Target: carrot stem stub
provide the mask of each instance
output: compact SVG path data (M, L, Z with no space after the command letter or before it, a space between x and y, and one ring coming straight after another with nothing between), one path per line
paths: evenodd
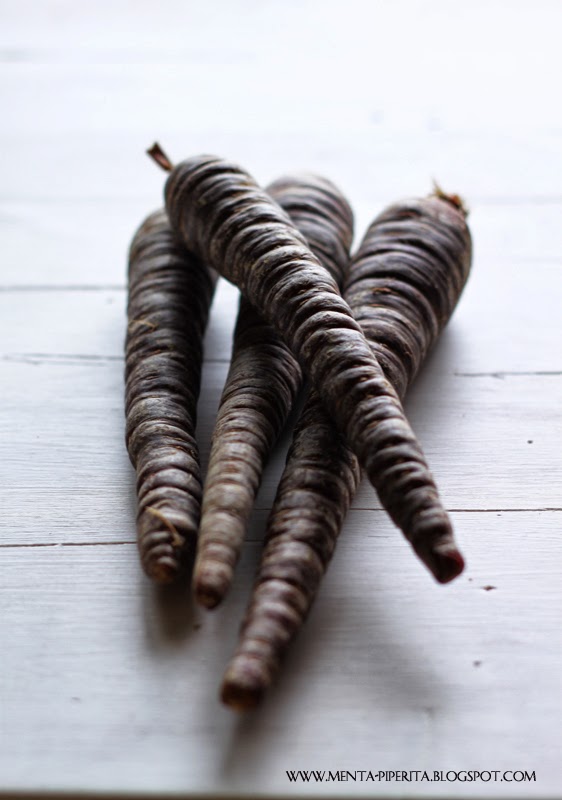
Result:
M199 156L180 163L171 171L165 188L166 205L172 226L190 248L225 277L235 283L269 323L276 328L308 374L322 401L353 449L379 495L382 504L439 582L448 582L462 571L464 561L454 542L450 520L438 497L437 489L419 445L407 421L397 393L391 385L331 277L320 264L282 210L260 189L252 178L239 167L214 156Z
M242 712L258 705L272 683L290 644L307 616L334 549L344 519L356 490L359 476L357 460L313 393L301 414L267 525L266 541L254 587L241 629L238 646L225 672L221 689L222 702ZM373 221L347 271L344 295L391 383L402 397L455 307L469 274L471 262L471 239L461 201L438 190L428 198L394 205Z
M201 521L193 579L195 595L201 605L212 608L221 602L230 586L266 461L286 421L302 382L300 367L292 353L275 330L264 320L246 299L242 296L234 336L231 365L221 399L213 437L208 471L203 494ZM333 184L316 176L286 178L268 187L268 192L289 215L296 226L306 237L311 249L323 262L337 281L341 282L348 261L353 232L353 215L349 204Z
M176 242L164 210L149 216L134 235L129 254L128 326L126 340L126 442L131 461L137 472L137 536L142 566L148 576L161 583L171 582L186 569L194 552L200 513L201 479L198 450L195 438L196 409L200 383L203 338L216 277L200 261Z
M173 169L173 165L166 153L165 153L157 141L145 152L165 171L169 172Z

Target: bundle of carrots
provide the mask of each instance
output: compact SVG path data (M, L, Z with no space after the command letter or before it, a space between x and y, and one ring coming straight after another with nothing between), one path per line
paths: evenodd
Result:
M139 552L144 570L154 581L166 583L192 571L196 602L210 609L221 603L229 590L265 465L306 379L307 393L266 528L263 554L235 653L225 672L221 693L224 703L240 711L256 707L273 681L288 647L308 615L364 469L389 515L438 581L449 582L463 570L463 559L454 541L451 525L418 442L406 418L401 400L456 306L471 267L471 241L463 201L436 188L428 197L392 205L375 219L352 257L353 213L347 200L330 181L315 176L287 177L262 190L241 167L214 156L197 156L174 166L157 144L148 152L169 174L165 188L165 209L148 216L135 235L130 249L126 381L127 448L137 475ZM205 328L217 275L222 275L242 291L231 362L218 413L207 475L203 487L195 431Z

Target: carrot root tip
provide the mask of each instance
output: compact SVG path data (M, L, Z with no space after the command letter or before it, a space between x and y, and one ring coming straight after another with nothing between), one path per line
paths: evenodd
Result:
M228 565L217 562L213 562L212 566L206 567L198 567L196 564L193 584L195 598L198 604L208 609L213 609L221 603L228 592L230 588L233 574L231 569Z
M262 693L257 693L250 689L246 689L228 684L224 684L221 690L220 696L222 703L237 712L242 713L250 711L258 707L262 698Z
M170 557L163 557L156 559L148 559L144 564L144 569L147 576L157 583L163 585L172 583L177 579L181 571L177 560Z
M438 582L444 584L451 581L461 574L464 568L465 564L463 556L454 545L449 545L441 548L437 547L433 552L431 569Z
M231 667L226 673L221 687L220 698L223 704L238 712L245 712L253 710L261 704L267 688L264 684L263 677L260 670L251 669L251 664L247 664L245 669Z

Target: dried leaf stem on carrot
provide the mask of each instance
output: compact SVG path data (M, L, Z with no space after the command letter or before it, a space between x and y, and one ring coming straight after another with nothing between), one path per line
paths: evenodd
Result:
M277 673L280 663L311 607L357 485L359 474L357 461L314 395L310 397L299 421L267 527L266 542L253 591L242 627L238 647L226 670L222 686L222 701L240 711L257 706ZM414 378L427 353L451 315L468 276L471 259L471 241L464 210L458 198L438 193L424 199L392 206L373 222L348 270L344 295L390 380L401 396Z
M231 364L217 415L202 503L202 512L193 578L195 596L202 605L212 608L221 602L230 586L266 461L287 419L301 385L301 370L293 354L274 330L242 296L234 337ZM353 234L353 215L349 204L333 184L315 176L286 178L268 187L268 193L290 216L294 224L306 238L312 251L323 263L337 281L341 282L348 260Z
M126 340L126 442L131 461L136 470L138 503L137 536L142 566L148 576L161 583L171 582L183 571L193 554L200 514L201 480L198 449L195 439L196 408L199 391L202 360L202 343L216 276L174 239L165 211L158 211L149 216L134 235L129 254L128 326Z
M446 583L462 571L464 561L454 542L450 520L442 504L420 446L404 414L400 400L384 373L332 278L320 264L285 214L242 168L214 156L197 156L179 164L171 171L165 187L166 206L172 226L188 247L237 286L269 323L281 334L320 394L325 407L347 439L379 495L384 507L437 579Z

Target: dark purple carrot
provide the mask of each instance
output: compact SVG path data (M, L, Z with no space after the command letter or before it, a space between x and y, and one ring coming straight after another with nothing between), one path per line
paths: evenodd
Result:
M161 583L172 582L185 568L194 552L200 514L201 478L198 449L195 439L196 409L200 383L203 338L216 277L174 238L165 211L158 211L149 216L134 235L129 254L128 326L126 340L126 442L131 461L136 470L138 503L137 536L142 566L148 576Z
M203 605L212 608L221 602L230 586L266 461L288 417L301 384L300 367L291 352L271 326L266 322L242 296L234 337L231 365L219 407L203 495L202 512L193 578L196 599ZM348 262L353 233L353 215L349 204L333 184L314 175L300 178L287 178L270 186L267 191L288 214L294 224L306 238L310 248L339 283Z
M285 213L242 168L214 156L199 156L183 162L172 170L165 188L166 205L173 229L203 260L239 287L244 295L282 336L317 389L328 412L343 433L377 491L383 505L437 579L447 583L463 570L463 559L454 542L450 520L438 496L437 489L418 442L406 418L397 393L390 384L347 305L339 293L336 284L309 249L303 236L296 230Z
M223 702L240 711L255 707L271 684L292 639L298 633L310 609L334 549L338 535L356 489L359 476L357 460L321 406L316 396L311 394L298 423L266 531L266 542L256 581L241 630L238 647L225 673L221 691ZM439 193L425 199L392 206L372 223L347 273L344 295L391 382L402 397L453 311L468 276L471 258L471 241L464 210L458 198Z

